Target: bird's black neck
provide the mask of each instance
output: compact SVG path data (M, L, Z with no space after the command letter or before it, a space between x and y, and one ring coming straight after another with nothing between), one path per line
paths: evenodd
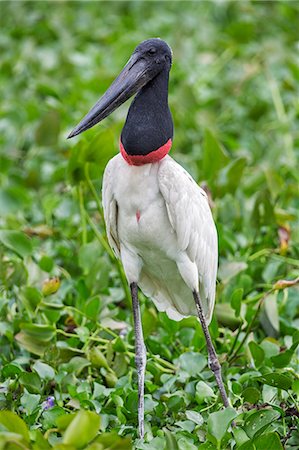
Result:
M173 123L168 104L168 89L169 71L165 69L160 72L157 76L141 89L130 106L124 127L121 136L121 141L127 155L140 155L144 156L164 146L173 136Z

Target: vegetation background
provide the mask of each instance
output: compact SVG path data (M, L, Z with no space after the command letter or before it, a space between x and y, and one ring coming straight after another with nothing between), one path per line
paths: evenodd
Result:
M299 71L299 3L286 1L244 2L139 2L0 2L1 105L0 136L0 363L0 449L113 449L174 450L221 449L260 450L299 449L298 417L299 389L298 363L299 325L299 229L298 225ZM118 140L128 105L123 106L102 124L69 142L65 137L117 75L140 40L157 36L167 40L174 52L169 98L175 125L175 137L172 154L208 190L218 230L220 257L215 315L211 327L233 408L223 411L212 374L208 367L204 338L195 317L177 323L158 313L150 300L143 298L142 312L148 356L146 379L146 436L144 442L136 439L137 400L131 306L122 268L107 248L100 201L101 179L107 161L118 151ZM229 427L234 417L236 427Z

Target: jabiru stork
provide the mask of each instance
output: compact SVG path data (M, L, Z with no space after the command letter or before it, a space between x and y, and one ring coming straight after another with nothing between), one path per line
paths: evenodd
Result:
M155 38L144 41L138 45L124 68L105 93L70 134L68 138L76 136L101 121L132 96L137 93L129 109L120 139L120 153L110 160L104 172L102 192L104 215L109 243L115 254L122 262L131 293L134 320L136 363L138 378L138 428L140 437L144 437L144 381L146 362L146 349L144 343L138 295L138 287L152 299L159 311L165 311L169 318L178 321L190 315L198 316L206 339L209 365L215 376L225 407L230 405L222 379L221 368L208 329L214 306L218 254L217 234L206 194L186 171L168 155L173 141L173 122L168 103L168 90L169 74L172 63L172 51L164 40Z

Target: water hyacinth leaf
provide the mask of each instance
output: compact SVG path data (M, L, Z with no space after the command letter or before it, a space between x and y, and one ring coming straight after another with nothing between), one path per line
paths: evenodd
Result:
M226 263L222 265L220 261L220 265L219 270L218 272L219 276L224 284L228 283L229 280L237 275L241 272L247 269L248 266L246 262L242 261L234 261L230 262L226 262Z
M190 411L186 411L186 417L190 420L197 424L198 425L202 425L204 421L204 420L201 414L195 411L189 410Z
M240 318L236 316L236 313L229 303L220 303L215 305L215 315L219 324L220 324L231 329L231 330L235 330L239 326L241 322Z
M22 436L22 437L26 443L29 443L30 438L29 437L29 433L26 425L24 421L13 412L11 411L0 411L0 424L8 431Z
M18 255L23 258L24 258L32 253L33 249L31 240L23 233L19 231L5 230L0 230L0 242L6 247L13 251Z
M90 411L80 410L76 415L63 434L63 438L62 442L65 444L72 445L79 449L83 448L95 438L98 433L100 426L100 416L95 413Z
M242 297L243 299L243 288L237 288L239 289L235 289L232 295L231 300L231 305L234 310L235 310L236 316L240 316Z
M165 450L179 450L179 447L176 439L173 433L171 433L171 431L164 428L164 431L166 443Z
M291 347L291 348L279 354L272 357L271 358L272 364L273 362L274 367L278 368L282 368L287 367L290 363L295 352L299 344L299 342L295 342Z
M4 378L12 378L19 374L24 370L16 363L12 362L12 363L7 364L2 368L1 373Z
M37 129L35 137L36 139L36 143L41 146L51 146L56 144L60 130L60 114L56 111L49 111L42 119L39 124Z
M295 380L292 385L292 389L296 394L299 398L299 380Z
M30 393L35 394L39 394L41 390L42 386L41 380L39 376L36 372L22 372L22 373L19 378L20 384L24 386Z
M256 404L258 401L261 395L259 390L253 387L248 387L242 392L242 396L244 400L244 401L252 404Z
M259 368L263 363L264 362L265 354L264 350L257 344L253 341L250 341L248 345L252 356L254 361L255 367Z
M68 416L70 419L70 422L75 414L65 414L65 410L61 407L57 406L52 407L52 408L44 410L43 415L43 419L44 425L46 428L59 427L57 428L62 429L58 424L58 422L61 417Z
M264 431L271 423L277 419L281 415L277 411L264 409L265 410L260 410L255 412L248 417L245 421L244 425L244 429L249 437L252 438L255 436L259 436L260 432Z
M256 439L254 441L254 445L256 450L263 450L267 449L276 450L283 450L284 448L277 433L273 432L274 433L270 433L264 434L260 436Z
M50 345L55 336L55 328L51 326L46 325L32 324L26 323L20 325L21 330L15 337L19 344L23 347L30 352L39 356L42 356Z
M38 394L31 394L25 389L24 388L24 393L21 398L21 403L25 410L28 415L32 414L38 405L40 401L41 396Z
M40 361L36 361L34 365L33 364L33 368L38 374L42 380L53 380L55 376L55 372L53 368L47 364L44 363Z
M284 374L274 372L272 373L266 374L261 377L257 377L257 379L268 385L281 389L286 390L286 391L290 389L292 385L292 379L288 376Z
M206 366L207 365L207 361L206 357L198 353L192 352L186 352L179 357L179 364L182 370L186 371L190 376L194 376L199 375Z
M119 436L116 432L112 432L108 433L103 433L98 437L96 439L94 444L98 444L102 446L101 448L105 450L131 450L132 448L132 442L130 437L123 437ZM88 449L92 449L91 445Z
M241 157L230 162L225 168L220 171L219 175L219 179L218 186L219 194L222 195L226 192L234 193L239 185L241 179L245 168L247 163L247 158Z
M202 167L205 179L212 181L215 177L219 170L225 166L229 162L229 158L225 149L224 148L208 128L205 132L203 154L203 167Z
M196 401L200 404L204 402L205 401L207 401L215 396L213 389L206 383L203 381L199 381L196 386L196 390L195 397Z
M233 408L229 407L228 408L210 414L208 420L208 428L209 434L215 438L218 443L222 440L229 426L233 420L237 415L236 411Z
M263 327L269 336L277 337L279 330L279 318L277 302L277 293L271 294L273 295L268 295L263 304L261 314L260 320Z

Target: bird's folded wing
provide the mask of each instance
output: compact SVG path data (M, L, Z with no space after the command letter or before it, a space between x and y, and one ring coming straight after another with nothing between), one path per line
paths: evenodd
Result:
M177 235L178 243L181 250L186 252L192 262L196 263L198 271L200 284L199 291L206 308L205 314L209 322L214 308L218 254L217 233L209 205L206 193L200 188L188 173L170 157L166 157L161 161L158 176L160 191L165 201L170 222Z
M117 224L118 206L113 194L113 169L114 159L111 159L106 167L103 178L102 197L103 206L104 212L104 220L105 218L107 237L110 245L116 257L120 259L120 245L117 230Z

